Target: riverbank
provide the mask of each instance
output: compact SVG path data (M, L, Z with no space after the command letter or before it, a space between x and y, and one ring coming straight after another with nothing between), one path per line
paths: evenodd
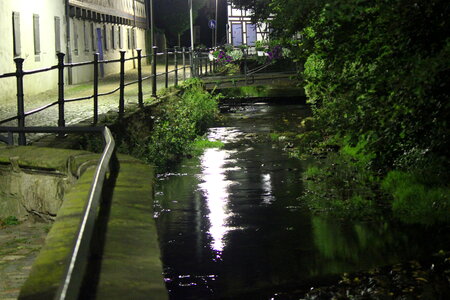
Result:
M339 280L330 285L312 288L310 287L296 290L286 293L280 292L275 295L270 299L279 300L301 299L304 300L331 299L335 300L354 299L431 299L435 300L440 299L449 299L450 295L450 252L446 252L442 250L428 258L416 260L412 260L398 264L376 268L367 271L354 273L350 274L344 273Z

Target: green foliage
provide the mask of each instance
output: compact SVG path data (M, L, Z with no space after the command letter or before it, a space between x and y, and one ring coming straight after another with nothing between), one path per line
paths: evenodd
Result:
M205 91L200 80L196 79L191 79L186 81L181 85L182 93L180 97L173 97L165 103L159 108L158 117L154 121L153 131L147 143L148 147L147 160L154 163L162 168L169 163L176 161L189 152L191 145L197 137L203 134L218 114L218 107L217 100L220 96L213 96Z
M166 33L166 37L170 40L173 45L179 36L189 29L190 23L188 0L165 0L163 1L154 1L155 21L156 26L161 29ZM197 18L199 9L205 6L207 0L196 0L192 2L193 4L193 16L194 20Z
M211 141L203 137L199 138L198 138L190 145L189 150L189 154L193 156L198 156L202 154L205 149L210 148L222 148L224 145L224 143L220 141Z
M13 216L9 216L4 219L0 219L0 225L4 226L19 225L20 223L20 221L16 218L18 217Z
M377 192L377 182L370 172L364 167L364 163L357 160L351 155L332 153L316 165L310 167L304 172L305 192L301 199L314 211L341 216L356 218L371 218L376 216L379 212L380 203Z
M424 184L420 175L401 171L390 171L382 182L382 188L393 195L393 200L392 207L394 214L402 220L408 223L422 223L427 224L445 221L450 221L450 186L431 186Z

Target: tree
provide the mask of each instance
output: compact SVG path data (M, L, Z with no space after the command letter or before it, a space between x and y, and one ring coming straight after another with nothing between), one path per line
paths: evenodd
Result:
M154 14L156 27L164 31L168 40L173 44L178 44L181 35L186 31L190 29L189 0L159 0L155 2L155 10ZM193 0L193 16L194 20L198 15L198 11L206 5L206 0Z

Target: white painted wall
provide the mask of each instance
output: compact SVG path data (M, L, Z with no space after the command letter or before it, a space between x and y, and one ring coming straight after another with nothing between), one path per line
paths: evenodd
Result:
M244 45L248 45L247 36L247 24L252 24L251 19L251 12L246 10L233 7L231 3L228 3L227 12L228 10L227 43L232 44L233 38L232 29L234 24L240 24L242 29L242 41ZM267 32L269 29L267 23L257 23L256 41L260 41L264 40L268 38Z
M97 44L98 42L97 29L101 29L102 35L103 60L119 59L121 50L126 50L126 59L137 55L136 49L142 49L142 55L146 55L145 38L145 30L138 28L134 28L136 39L136 44L134 49L132 45L128 46L128 38L127 34L129 29L131 35L133 30L132 26L121 25L108 23L94 23L90 21L74 18L70 20L71 32L71 37L72 61L76 62L93 61L95 53L99 52ZM73 68L73 84L80 83L89 81L93 79L93 66L86 66ZM120 72L120 63L104 64L104 75ZM125 67L126 70L134 68L133 61L127 61ZM121 29L122 49L119 45L119 26ZM114 42L115 46L113 46L112 31L113 26L114 28L115 39ZM76 51L75 33L78 36L77 41L78 47L78 51ZM92 46L92 37L94 36L95 50ZM105 30L106 28L106 40L107 46L105 50ZM94 29L94 35L91 34L92 25ZM145 64L147 60L143 59L141 63ZM132 37L130 36L130 42L132 42ZM86 25L86 32L84 29Z
M55 47L55 16L60 17L60 35L61 51L66 53L67 49L65 6L65 0L0 0L0 34L2 38L0 44L0 74L15 72L13 44L13 12L20 12L20 29L21 51L20 57L24 59L24 70L30 70L48 67L58 64ZM104 52L104 60L120 58L119 50L127 50L126 57L137 56L136 48L143 48L143 55L146 55L145 44L145 30L136 27L136 45L135 49L129 49L127 34L128 29L133 30L132 26L104 23L95 23L72 17L69 21L72 58L72 62L93 61L93 55L98 49L92 47L91 23L95 29L102 28L102 34L106 27L108 48ZM47 72L25 76L24 81L25 91L25 99L43 91L57 88L57 70ZM16 97L16 78L0 78L0 106L2 101L10 101ZM92 80L93 76L92 66L73 68L73 83L80 83ZM33 31L33 14L39 14L40 38L40 55L35 55ZM133 7L130 0L113 1L115 10L124 8L126 14L132 12ZM115 50L112 44L111 35L111 29L113 25L118 39L118 27L122 28L123 47L121 49L117 38ZM105 75L120 72L120 63L104 65ZM137 15L145 15L145 8L142 3L136 6ZM129 60L126 64L126 70L134 67L133 62ZM106 4L99 0L87 0L93 4ZM75 50L75 35L74 28L76 32L78 46ZM85 40L84 23L87 27L86 31L88 35ZM95 31L94 37L96 41L97 36ZM147 60L143 59L143 64ZM66 85L68 80L66 75Z
M55 49L55 16L60 17L61 27L61 42L63 47L65 39L65 13L64 0L0 0L0 35L2 38L0 45L0 74L16 71L15 70L13 47L13 25L12 18L13 12L20 12L20 23L21 57L25 59L24 66L25 70L36 69L50 66L57 64L57 59ZM25 77L25 92L28 94L33 94L53 88L57 78L57 71L42 73ZM0 104L3 98L15 97L16 91L16 84L15 77L11 79L0 79ZM33 25L33 14L39 14L40 34L40 47L41 53L35 56L34 49Z

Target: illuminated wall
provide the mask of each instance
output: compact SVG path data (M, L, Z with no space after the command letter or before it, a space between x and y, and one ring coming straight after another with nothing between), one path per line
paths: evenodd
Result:
M101 52L104 60L120 58L120 50L125 50L127 57L135 56L138 48L144 49L142 54L146 55L145 42L145 33L147 24L145 4L143 0L68 0L69 21L66 20L66 0L0 0L0 32L2 39L0 46L0 74L11 72L15 71L14 57L20 57L25 59L24 66L25 70L47 67L57 64L57 52L62 52L66 54L66 62L92 61L94 53ZM56 88L57 80L57 71L52 71L25 77L25 97ZM15 78L0 79L0 99L9 100L14 99L16 93ZM71 73L72 83L79 83L91 80L93 76L92 67L86 66L73 69ZM120 64L109 64L104 66L104 75L119 72ZM133 62L127 62L126 69L134 68Z
M251 21L251 12L246 10L235 7L230 3L228 3L227 43L237 46L243 45L254 46L256 41L268 40L269 34L269 26L265 23L261 23L253 24Z
M25 58L24 69L34 69L41 68L53 65L57 63L55 47L56 40L55 23L58 19L60 23L60 32L59 39L62 48L65 37L65 11L64 0L0 0L0 35L2 39L0 46L0 74L15 71L15 65L13 60L15 56ZM54 71L42 74L29 76L25 78L25 92L30 95L42 91L48 90L55 86L57 78L57 73ZM0 79L0 102L8 98L14 98L16 93L16 83L15 78L9 79ZM18 28L13 28L15 23ZM38 45L34 42L38 40ZM15 49L15 44L18 49Z

